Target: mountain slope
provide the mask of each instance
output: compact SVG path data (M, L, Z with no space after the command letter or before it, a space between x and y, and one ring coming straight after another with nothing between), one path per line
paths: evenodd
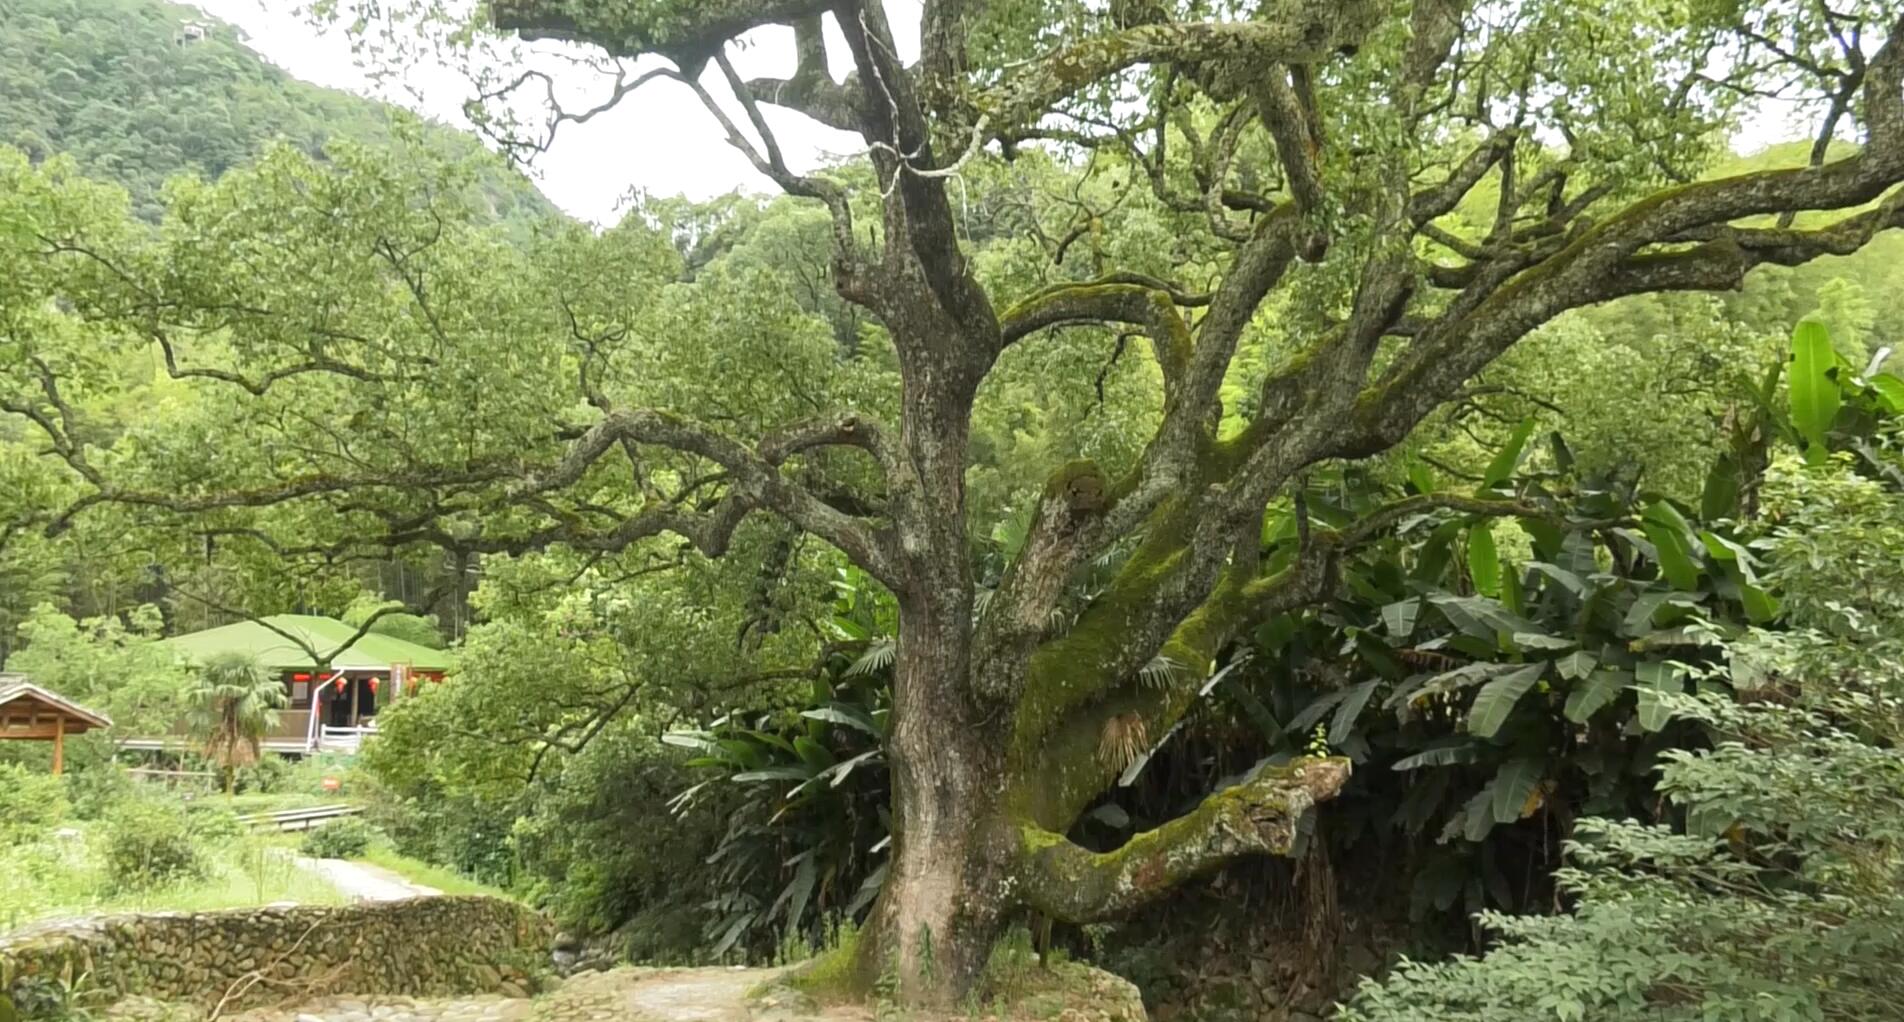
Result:
M388 105L293 79L242 44L238 31L191 8L156 0L8 0L0 25L0 144L16 146L37 160L57 152L72 154L86 174L122 184L142 217L156 218L162 185L167 177L188 169L213 177L253 156L263 144L280 136L313 153L334 137L373 143L390 138L395 110ZM485 197L499 218L547 215L554 209L524 178L491 155L496 170L486 177ZM447 157L466 157L482 152L475 139L443 126L425 129Z

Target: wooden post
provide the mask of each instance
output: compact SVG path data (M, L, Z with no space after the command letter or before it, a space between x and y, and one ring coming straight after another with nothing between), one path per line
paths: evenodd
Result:
M55 719L53 746L52 775L59 776L63 773L63 761L64 715L57 715Z

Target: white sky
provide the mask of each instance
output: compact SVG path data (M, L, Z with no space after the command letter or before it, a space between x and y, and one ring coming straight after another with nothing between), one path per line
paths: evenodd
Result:
M726 139L721 128L688 88L668 80L650 83L610 111L584 123L562 125L550 150L538 157L531 171L542 191L569 214L602 224L618 219L617 207L632 188L667 197L678 194L701 200L736 190L777 191ZM199 8L246 31L250 47L299 78L318 84L381 97L460 128L469 126L461 107L474 92L467 75L443 62L420 60L407 67L401 82L375 82L357 60L342 26L315 26L301 13L299 0L193 0ZM790 111L765 108L792 169L805 171L832 155L856 153L864 146L856 136L834 131ZM782 77L793 73L792 30L770 27L749 35L733 60L742 77ZM565 108L587 110L607 96L612 79L567 69L559 78ZM902 59L916 56L919 0L892 0L887 6ZM563 49L557 43L538 43L529 49L546 55ZM718 72L709 73L709 90L732 101L724 88L715 88ZM738 124L747 123L737 107L730 112ZM833 45L829 54L844 54L843 45Z
M544 194L571 215L604 225L618 219L620 202L633 190L703 199L735 191L775 191L740 152L729 146L720 127L686 87L665 80L648 84L614 109L582 124L563 124L552 147L530 168ZM469 126L461 108L474 91L466 74L444 62L421 58L408 65L399 81L374 82L353 54L350 38L341 26L315 26L300 12L301 0L193 0L204 11L245 30L254 49L295 76L314 83L384 98L460 128ZM806 170L834 155L859 152L862 146L858 137L828 129L800 115L770 107L765 110L793 170ZM793 71L792 30L770 27L748 35L732 58L742 77L784 77ZM1747 152L1805 131L1787 123L1786 110L1770 109L1749 120L1735 146ZM565 68L559 78L564 106L578 111L593 106L608 94L611 79ZM919 0L889 0L888 11L903 59L911 60L916 54ZM528 47L530 59L563 52L561 45L544 42ZM829 55L844 54L842 45L829 45ZM747 123L737 108L733 110L736 123ZM710 81L710 92L725 94Z

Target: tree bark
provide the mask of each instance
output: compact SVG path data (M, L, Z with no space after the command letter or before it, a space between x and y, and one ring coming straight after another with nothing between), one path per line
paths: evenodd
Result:
M898 994L905 1002L942 1006L953 1003L978 982L991 948L1012 906L1004 888L1011 854L999 813L1003 755L1001 745L966 697L965 677L971 661L969 618L961 621L909 600L911 613L900 630L895 679L895 704L887 749L893 784L893 850L887 880L856 949L855 973L863 987Z

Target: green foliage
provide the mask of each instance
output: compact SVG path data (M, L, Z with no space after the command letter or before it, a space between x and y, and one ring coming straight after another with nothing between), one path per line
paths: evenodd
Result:
M1824 440L1834 450L1835 476L1808 472L1771 446L1800 432L1783 427L1785 400L1770 404L1747 462L1772 466L1738 485L1761 493L1760 519L1741 523L1734 504L1713 519L1621 478L1584 475L1569 443L1551 437L1552 457L1527 458L1528 431L1517 427L1487 460L1501 471L1482 483L1540 514L1503 520L1441 510L1404 520L1395 536L1343 564L1344 584L1328 607L1269 620L1213 674L1199 709L1179 739L1191 755L1217 736L1254 733L1253 753L1274 762L1302 753L1313 729L1326 728L1327 744L1357 760L1357 776L1328 814L1332 834L1354 856L1410 854L1424 865L1413 874L1413 911L1535 908L1552 902L1545 868L1574 819L1586 814L1661 822L1655 770L1673 750L1702 747L1707 729L1676 717L1674 708L1688 693L1725 694L1737 683L1735 642L1755 626L1812 622L1869 639L1884 606L1904 598L1893 550L1904 538L1882 455L1895 431L1877 388L1857 384L1835 364L1794 366L1787 383L1794 394L1809 386L1843 395ZM1378 478L1348 471L1312 477L1304 503L1317 527L1338 527L1400 496ZM1115 831L1142 829L1176 813L1139 785L1113 799ZM1273 565L1293 556L1294 536L1285 507L1265 530L1264 560ZM1196 765L1175 758L1168 738L1143 771L1161 771L1157 786L1176 783ZM1767 564L1765 546L1809 553Z
M372 621L370 633L390 636L432 649L445 649L447 644L439 627L432 618L400 611L383 614ZM359 600L346 609L340 618L347 624L357 628L374 613L382 608L377 601Z
M1559 917L1483 916L1503 944L1485 957L1438 964L1406 963L1384 982L1367 984L1340 1017L1356 1022L1554 1018L1599 1022L1634 1019L1886 1019L1903 993L1893 964L1904 949L1904 904L1896 893L1904 856L1904 761L1896 752L1840 730L1817 713L1766 706L1746 710L1712 700L1701 715L1721 732L1737 736L1704 753L1675 753L1663 769L1661 786L1683 811L1684 828L1583 820L1559 882L1578 908Z
M152 0L27 0L10 6L0 37L0 142L9 174L0 188L7 200L0 237L31 229L15 203L48 197L10 177L15 162L61 174L82 172L119 186L86 191L61 225L33 221L60 237L81 222L130 214L155 224L167 207L166 181L183 173L217 179L281 144L322 161L326 150L359 143L388 154L386 161L467 168L448 185L471 220L504 224L512 237L525 238L555 213L529 182L470 138L385 105L292 79L241 43L241 33L189 7ZM248 605L260 613L314 606L338 611L364 588L344 573L294 580L242 541L214 543L148 536L145 543L126 543L124 517L108 511L55 538L39 529L72 493L70 484L13 425L0 425L0 491L12 495L0 516L0 665L19 670L12 654L33 641L16 633L34 607L46 602L81 618L111 618L151 594L154 573L231 606ZM3 297L9 337L34 336L34 351L74 342L81 354L48 356L57 371L77 370L99 389L70 389L82 414L99 422L88 441L110 444L154 419L191 418L225 402L184 388L152 384L164 374L156 361L95 337L80 339L53 309L14 288ZM210 625L206 606L171 592L167 612L177 630ZM178 348L187 364L225 347L217 329ZM423 641L427 623L397 615L378 630ZM425 575L441 570L443 558L421 554L391 566ZM154 734L174 722L143 721L103 707L123 726ZM24 348L8 347L0 374L12 381ZM228 456L236 448L199 433L180 452L197 443ZM29 281L15 267L7 272L15 284ZM188 24L206 28L202 39L186 32Z
M394 706L362 758L378 788L370 798L373 817L402 852L508 885L582 932L611 935L625 954L642 961L766 959L820 939L828 919L863 910L875 892L887 791L879 739L888 711L892 602L857 573L828 567L824 601L789 603L823 608L835 649L820 667L785 671L786 679L733 690L757 708L720 714L700 728L675 730L658 743L641 709L614 715L625 694L657 700L694 698L690 678L733 655L722 640L690 630L658 631L655 626L677 612L690 624L716 608L685 604L687 575L645 600L591 591L593 572L553 592L541 587L545 569L564 583L577 577L550 564L502 565L486 580L483 602L505 613L472 632L451 682ZM587 736L564 754L442 741L447 728L479 733L505 722L536 721L558 733ZM652 678L624 678L621 665L636 655L692 673L675 689ZM549 704L558 691L580 697L569 710Z
M263 756L252 764L237 771L234 789L237 794L279 794L296 790L303 779L301 770L287 758L275 756Z
M1326 720L1329 744L1354 758L1360 767L1349 791L1330 812L1339 840L1426 846L1425 859L1443 864L1417 873L1415 910L1537 905L1548 893L1518 863L1543 853L1550 812L1563 820L1582 812L1645 813L1652 796L1649 768L1661 751L1694 737L1654 712L1653 685L1681 690L1684 664L1706 677L1724 661L1716 644L1744 618L1740 569L1709 555L1695 527L1671 504L1610 482L1536 469L1503 478L1522 502L1546 507L1548 516L1492 526L1464 514L1430 513L1404 525L1396 538L1345 565L1345 589L1323 613L1288 616L1267 623L1211 688L1207 712L1255 730L1272 759L1299 754L1309 729ZM1325 522L1349 518L1389 498L1346 479L1320 482L1306 503ZM1509 559L1491 537L1507 533L1525 554ZM1469 551L1464 566L1449 554L1463 536ZM1290 551L1271 547L1266 557L1287 557Z
M233 650L212 655L198 668L195 686L188 692L189 726L192 735L201 743L205 756L227 773L227 794L235 792L235 771L256 763L261 756L260 742L277 723L277 710L285 706L288 696L280 679L249 652Z
M1698 724L1712 744L1663 752L1657 789L1671 810L1650 824L1606 819L1581 820L1557 880L1573 911L1554 917L1481 916L1499 943L1483 957L1403 965L1384 981L1367 983L1339 1016L1351 1022L1551 1018L1597 1022L1665 1019L1887 1019L1904 993L1894 962L1904 950L1904 768L1898 710L1904 703L1904 594L1897 575L1904 558L1904 489L1890 471L1903 463L1892 422L1861 439L1835 429L1823 439L1847 450L1825 456L1778 455L1765 479L1766 530L1753 545L1765 583L1783 597L1783 628L1744 631L1724 644L1730 681L1742 698L1665 696L1662 712ZM1870 400L1871 394L1849 393L1847 404Z
M816 684L814 702L794 718L723 715L705 730L669 733L665 740L698 753L687 765L720 772L722 779L690 787L673 802L679 814L705 812L696 800L709 783L741 786L738 802L716 801L730 822L708 862L713 866L716 895L708 904L708 952L718 958L731 951L770 946L775 934L817 943L828 917L858 915L871 904L884 879L884 868L873 863L885 846L890 793L883 762L883 726L889 697L884 679L858 675Z
M75 620L46 603L35 608L20 628L25 646L11 659L9 668L27 673L36 683L109 716L122 733L162 733L180 717L187 677L169 652L156 644L163 623L156 608L145 604L125 615Z
M135 893L206 878L209 869L200 833L196 832L188 815L176 806L156 800L130 800L114 809L105 819L102 855L114 891Z
M9 845L39 838L62 822L71 810L61 779L15 764L0 763L0 845Z
M1835 422L1842 403L1841 389L1833 377L1838 360L1825 327L1817 322L1807 322L1800 325L1794 337L1794 350L1791 374L1791 414L1794 426L1809 445L1814 457L1822 457L1827 433Z
M137 796L137 785L124 767L116 763L107 762L82 766L78 769L68 770L64 776L67 797L77 818L87 821L98 820L120 803Z
M299 851L304 855L319 858L351 859L363 857L377 836L371 826L359 819L347 817L307 831L299 845Z
M709 811L698 800L713 786L738 787L738 793L713 802L728 823L708 862L713 868L713 898L706 903L708 953L718 958L736 950L758 954L776 941L820 946L828 920L853 919L869 907L881 888L887 868L876 860L888 844L890 790L883 753L890 708L890 640L869 631L883 616L882 599L847 576L830 627L845 641L824 665L805 705L792 712L765 714L725 713L704 729L670 732L663 741L694 752L686 767L716 772L716 778L686 789L671 802L678 816Z
M703 907L719 891L707 862L726 829L724 792L703 792L704 812L675 817L667 809L668 801L695 781L676 752L657 743L651 733L618 729L563 765L562 782L532 788L533 809L525 808L508 835L521 855L525 894L548 905L565 924L585 933L614 934L617 950L636 961L675 962L699 960L704 954L707 919Z
M270 839L245 827L221 807L201 803L181 804L173 793L143 789L111 798L98 819L77 816L59 829L37 829L15 844L0 844L0 870L10 881L0 885L0 932L44 918L64 918L122 911L209 910L260 905L291 900L318 905L339 900L326 885L315 885Z

